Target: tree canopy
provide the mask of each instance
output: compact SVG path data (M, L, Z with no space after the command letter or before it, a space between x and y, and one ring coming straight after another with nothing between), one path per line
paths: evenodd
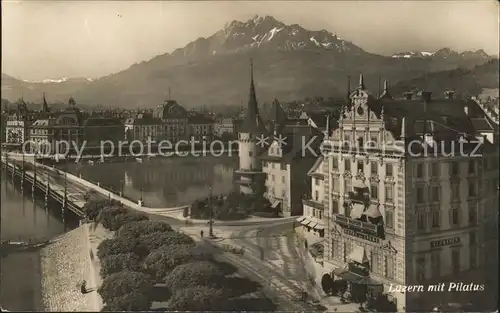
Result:
M131 222L122 226L117 232L117 236L121 237L136 238L151 233L158 232L162 232L173 231L169 224L159 221L144 220L142 221Z
M131 293L143 295L149 295L153 289L153 282L149 275L143 273L131 271L123 271L121 272L112 274L104 279L100 287L98 288L98 292L106 304L113 304L113 301Z
M196 261L180 265L176 267L166 276L165 281L166 283L172 291L183 288L189 288L199 286L220 286L225 276L219 267L210 261Z
M194 259L193 249L191 246L183 245L170 245L168 246L163 246L149 254L144 261L143 265L145 270L159 281L164 280L167 274L177 266L190 261Z
M139 241L151 252L163 246L174 245L182 245L195 246L194 240L189 236L185 234L174 231L170 231L166 232L157 232L147 233L139 237Z
M129 223L148 220L148 218L144 213L129 211L127 212L115 215L111 220L109 225L109 229L113 231L117 230L124 225Z
M100 260L101 264L100 273L103 278L110 275L116 273L123 271L139 271L141 268L141 262L139 256L133 253L125 253L119 254L109 255Z
M110 229L111 223L113 218L117 215L126 213L130 212L128 210L122 207L118 207L114 206L116 207L106 207L101 210L98 215L96 219L96 221L102 224L106 229Z
M205 286L200 286L196 287L179 289L175 291L170 299L169 299L167 307L171 310L180 311L203 311L208 309L213 310L222 310L226 303L225 292L221 289Z
M142 257L146 255L148 251L143 247L137 239L122 238L118 237L117 238L107 239L103 240L99 245L97 249L97 255L100 260L108 256L113 255L132 253L136 254L138 257Z

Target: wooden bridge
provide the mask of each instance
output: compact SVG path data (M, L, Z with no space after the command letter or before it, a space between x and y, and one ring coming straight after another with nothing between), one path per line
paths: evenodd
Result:
M67 190L66 179L64 183L54 181L54 175L61 175L60 172L54 169L52 173L44 166L35 163L23 162L21 166L15 161L6 160L2 157L2 165L6 170L8 176L12 177L12 181L20 180L20 185L23 190L26 185L31 186L33 197L36 190L41 191L45 194L45 201L46 206L50 198L61 204L61 208L63 215L63 220L65 214L68 210L72 212L82 219L85 215L82 209L86 201L74 197ZM40 171L36 171L38 167Z

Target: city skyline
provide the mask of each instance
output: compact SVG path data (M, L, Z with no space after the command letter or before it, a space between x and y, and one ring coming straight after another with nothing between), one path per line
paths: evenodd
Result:
M408 51L434 51L446 47L459 51L483 49L490 55L498 55L498 3L490 1L431 2L368 2L312 2L302 3L268 2L262 3L238 2L108 2L42 2L8 1L3 3L2 26L2 61L3 73L25 80L57 79L63 77L83 77L96 78L126 69L131 65L180 48L200 37L209 37L233 20L245 21L255 15L270 15L287 24L298 24L310 30L325 29L369 52L385 55ZM425 18L425 24L419 24Z

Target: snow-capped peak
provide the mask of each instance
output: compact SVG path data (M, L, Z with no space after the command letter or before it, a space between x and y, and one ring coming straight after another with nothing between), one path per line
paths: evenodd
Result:
M91 78L72 78L62 77L64 78L57 79L53 79L33 80L23 80L23 82L30 83L39 83L43 84L58 83L62 83L70 81L79 80L84 80L88 82L92 82L94 80Z

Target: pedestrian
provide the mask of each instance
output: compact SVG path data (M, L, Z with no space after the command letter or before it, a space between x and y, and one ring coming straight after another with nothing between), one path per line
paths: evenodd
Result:
M200 232L200 236L202 239L204 235L204 231L202 229Z
M81 293L84 294L87 292L86 287L86 280L83 280L82 284L81 285Z

